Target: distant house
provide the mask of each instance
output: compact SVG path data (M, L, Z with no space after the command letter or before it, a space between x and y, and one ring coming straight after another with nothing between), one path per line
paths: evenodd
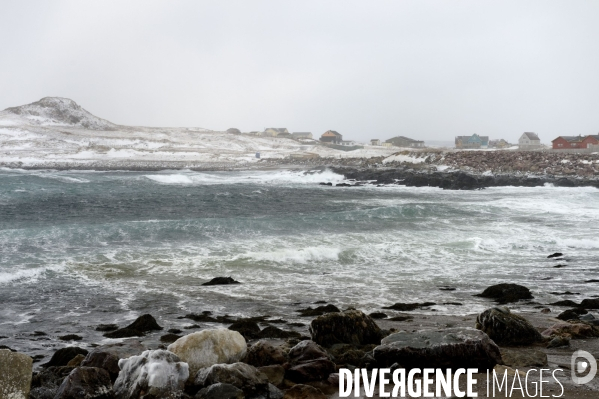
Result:
M393 145L392 143L388 142L385 142L381 143L382 146L387 147L392 147Z
M511 146L510 143L503 139L498 139L500 140L490 140L489 143L489 148L498 148L502 149L503 148L507 148Z
M342 140L340 144L344 146L355 146L357 143L355 141L351 140Z
M474 134L470 136L455 136L455 147L462 149L475 149L488 148L489 140L489 136L481 136L477 134Z
M524 132L519 139L518 143L520 149L529 150L541 148L541 144L540 139L537 134L530 132Z
M320 141L328 143L336 144L340 144L343 140L342 139L342 135L337 132L332 130L328 130L327 132L323 133L321 137L320 136Z
M390 143L394 146L401 147L407 147L420 148L424 147L424 141L420 141L409 138L402 136L398 136L387 140L386 139L386 143Z
M289 131L285 128L265 128L263 134L263 136L277 137L279 133L289 133Z
M234 134L241 134L241 131L239 129L235 128L229 128L228 130L227 128L227 133Z
M381 145L381 141L378 139L371 139L370 142L372 146L379 146Z
M292 138L292 134L288 132L281 132L276 135L277 138Z
M558 136L556 139L552 140L552 148L557 150L562 149L579 149L590 148L593 146L599 145L599 135L590 135L585 137L581 135L577 136Z
M294 139L312 139L313 137L312 133L310 132L294 132L293 131L292 136Z

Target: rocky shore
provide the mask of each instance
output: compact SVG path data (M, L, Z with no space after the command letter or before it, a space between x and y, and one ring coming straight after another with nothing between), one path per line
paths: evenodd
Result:
M562 369L560 380L567 398L595 398L599 391L598 378L585 386L572 384L570 358L575 350L582 349L599 358L599 319L595 317L599 307L599 298L592 296L577 303L568 299L550 304L540 304L534 300L535 292L518 284L504 283L488 287L477 296L489 299L489 308L481 313L464 316L424 315L417 313L435 303L397 303L367 315L356 309L339 309L332 303L319 302L299 312L309 320L309 327L298 330L284 320L261 316L242 318L215 315L208 311L179 316L195 323L210 321L222 323L222 328L203 329L194 323L187 331L163 327L152 315L143 315L128 325L102 325L96 327L112 340L68 346L54 352L50 359L33 369L34 359L9 348L0 349L0 397L41 399L92 398L145 399L156 398L288 398L338 398L339 368L371 370L375 368L479 368L479 396L484 397L486 370L492 370L510 376L524 376L528 370L541 368ZM545 384L547 391L559 397L560 385L555 382ZM146 336L159 336L159 345L147 345ZM225 284L235 280L219 279ZM512 310L518 305L519 314Z

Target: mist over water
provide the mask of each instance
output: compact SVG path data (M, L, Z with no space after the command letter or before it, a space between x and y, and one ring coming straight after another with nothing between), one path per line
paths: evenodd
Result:
M191 323L177 318L188 313L209 310L217 314L244 315L268 315L307 322L294 312L322 299L341 308L352 306L370 312L397 302L437 302L433 310L445 314L467 314L485 309L492 302L471 296L498 282L517 282L529 287L540 304L562 299L549 293L567 290L581 294L567 297L575 301L598 293L597 284L584 281L599 278L599 191L593 188L494 188L478 191L445 191L435 188L318 186L318 182L340 182L343 177L328 171L311 174L294 171L198 173L189 171L141 172L73 172L0 170L0 336L7 336L0 343L14 347L41 350L58 344L50 340L45 346L27 341L29 333L38 330L59 334L73 333L103 339L92 329L99 323L120 323L149 312L170 329ZM232 286L201 287L202 283L216 276L231 276L244 284ZM546 255L557 251L564 252L567 261L549 260ZM440 291L441 286L455 287L456 291ZM459 301L463 306L441 304ZM567 264L565 268L553 268L558 263Z

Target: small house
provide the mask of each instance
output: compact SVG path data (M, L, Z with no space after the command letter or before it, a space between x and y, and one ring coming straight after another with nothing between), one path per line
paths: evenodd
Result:
M291 136L295 139L313 139L313 136L311 132L293 132Z
M537 134L530 132L524 132L519 139L518 143L520 149L527 150L537 149L541 148L541 144L540 139Z
M279 133L289 133L289 131L285 128L265 128L263 134L263 136L277 137Z
M481 136L477 134L474 134L470 136L455 136L455 147L462 149L475 149L488 148L489 140L489 136Z
M343 141L342 136L342 135L337 132L332 130L329 130L322 134L321 138L320 136L320 141L333 144L339 144Z
M381 141L378 139L371 139L370 142L371 145L374 146L379 146L381 145Z
M424 147L424 141L420 141L405 137L406 136L399 136L386 140L386 143L391 143L391 145L399 147L421 148Z

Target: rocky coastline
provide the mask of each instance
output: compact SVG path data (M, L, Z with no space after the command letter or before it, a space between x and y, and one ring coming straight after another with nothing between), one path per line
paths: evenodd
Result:
M70 345L55 351L49 359L34 358L6 347L0 349L0 393L5 397L41 399L92 398L105 399L196 398L200 399L253 398L338 398L339 369L412 368L478 368L482 382L487 369L513 376L538 368L562 369L565 398L595 398L599 389L597 378L583 387L570 381L570 357L575 350L582 349L599 357L599 297L591 296L578 303L567 299L549 304L535 302L535 291L523 286L507 282L489 287L477 295L490 301L488 309L480 313L465 316L425 315L418 312L436 304L432 303L397 303L368 315L357 309L340 309L332 303L320 301L298 312L310 323L308 327L265 316L240 318L215 315L209 311L180 315L194 324L185 331L162 325L151 315L147 314L126 325L100 325L95 328L111 341L82 343L75 335L69 338ZM202 328L198 323L219 322L222 328ZM150 346L145 340L149 335L159 339L159 343ZM218 278L222 285L239 283L229 278ZM546 385L550 391L559 393L559 384ZM479 391L483 397L486 386L480 383Z

